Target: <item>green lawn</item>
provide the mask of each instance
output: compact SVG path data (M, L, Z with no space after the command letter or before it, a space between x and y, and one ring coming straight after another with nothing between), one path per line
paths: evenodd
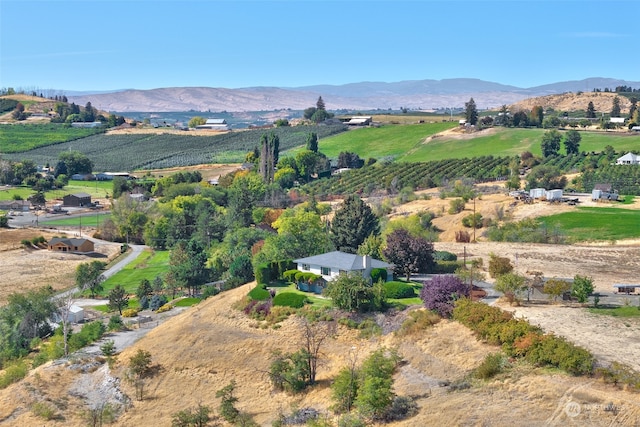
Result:
M277 294L285 292L288 292L300 294L306 296L313 305L315 307L331 307L331 299L323 298L312 293L300 291L295 288L295 284L291 284L287 286L280 286L274 287Z
M39 223L47 226L70 227L80 228L80 226L87 227L99 227L105 220L110 218L111 214L97 211L94 213L89 213L76 217L69 218L64 215L55 216L48 219L40 218Z
M610 241L640 237L640 211L620 208L579 207L576 211L538 218L550 229L557 228L575 242L584 241Z
M622 306L624 307L610 308L589 308L588 311L592 313L611 316L616 317L640 317L640 309L636 306Z
M101 294L107 295L109 291L118 284L122 285L128 293L134 293L142 280L145 278L151 282L159 275L164 275L169 267L169 251L161 251L145 250L139 257L116 274L106 280L103 284L104 290Z
M70 180L67 186L61 189L52 190L45 193L45 198L48 200L62 199L65 195L83 192L91 195L93 202L97 199L103 201L103 205L107 196L112 194L113 181L84 181ZM22 186L16 187L0 187L0 200L12 200L14 195L18 195L25 200L35 192L30 187Z
M177 301L173 304L176 307L189 307L193 305L197 304L203 300L201 298L187 297L186 298L182 298Z

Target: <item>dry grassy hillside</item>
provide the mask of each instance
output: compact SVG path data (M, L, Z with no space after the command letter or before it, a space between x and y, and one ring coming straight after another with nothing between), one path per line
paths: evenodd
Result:
M532 98L526 99L513 104L508 108L512 111L521 111L519 110L531 111L534 106L541 106L545 109L551 108L557 111L571 111L586 110L589 102L593 102L596 112L600 113L602 112L607 113L611 111L614 97L618 96L622 114L628 114L631 104L628 98L611 92L586 92L578 94L574 93L569 93Z
M0 424L8 426L40 425L73 427L86 425L81 415L88 405L123 401L122 392L133 398L135 390L124 378L124 365L139 348L152 353L156 374L146 383L143 401L134 401L115 424L119 426L170 425L171 413L201 404L217 409L220 400L215 397L215 392L235 380L238 409L249 413L262 426L270 426L280 413L290 413L295 408L312 407L331 417L330 383L339 370L347 364L350 352L354 352L361 361L373 350L383 346L397 348L404 362L394 377L396 394L414 396L419 404L419 415L390 426L469 425L558 425L566 423L585 426L630 425L640 422L639 395L617 390L590 378L573 378L562 373L515 365L509 374L487 382L474 382L470 389L452 392L438 384L442 381L456 381L468 374L486 355L499 349L478 342L467 329L454 322L443 321L422 333L402 338L391 333L371 339L360 339L354 331L339 327L337 336L324 345L318 375L319 384L305 394L293 396L273 391L266 374L272 350L294 351L300 348L300 320L291 317L278 328L263 328L231 307L246 294L253 284L249 284L210 299L166 321L118 356L119 362L110 373L106 366L89 362L41 366L25 380L0 391ZM55 410L57 418L46 422L35 416L31 409L36 402L44 402ZM581 414L571 418L565 409L570 401L580 404ZM603 409L611 401L619 410L615 415ZM397 319L389 318L387 324L399 324L402 314Z

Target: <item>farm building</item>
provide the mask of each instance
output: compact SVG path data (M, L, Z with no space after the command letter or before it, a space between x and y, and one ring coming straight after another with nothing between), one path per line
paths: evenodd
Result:
M73 174L71 177L72 180L87 181L93 180L96 178L91 174L82 174L76 173L78 174Z
M211 130L226 131L231 130L225 119L207 119L204 125L195 126L197 130Z
M91 240L82 238L63 238L53 237L48 243L48 249L51 251L70 252L79 253L88 253L94 251L94 244Z
M102 122L98 121L93 121L95 122L72 122L71 125L72 127L83 128L94 128L99 127L103 125Z
M615 290L615 292L621 294L621 293L626 294L635 294L636 292L636 288L640 287L640 285L630 284L614 284L613 286Z
M110 181L114 179L116 177L121 177L127 179L131 179L132 177L129 173L125 172L104 172L96 174L95 179L99 181Z
M637 155L633 153L629 152L616 160L616 164L619 165L636 165L640 164L640 156Z
M610 120L611 123L624 124L625 120L625 118L621 117L611 117Z
M347 125L352 126L367 126L372 124L372 117L370 116L356 116L350 118L343 122Z
M5 210L21 212L28 212L30 208L31 204L28 200L11 200L9 201L0 201L0 210Z
M87 193L76 193L74 194L70 194L63 197L63 206L79 207L90 206L91 204L91 196Z

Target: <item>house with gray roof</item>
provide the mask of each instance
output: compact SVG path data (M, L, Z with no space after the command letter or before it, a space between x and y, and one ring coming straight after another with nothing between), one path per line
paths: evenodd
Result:
M366 278L370 278L372 269L385 269L387 272L387 280L393 280L393 276L392 265L383 261L375 259L367 255L359 255L336 251L299 259L293 260L297 265L297 269L304 272L310 272L321 276L324 280L329 281L334 279L342 273L354 272L360 272Z

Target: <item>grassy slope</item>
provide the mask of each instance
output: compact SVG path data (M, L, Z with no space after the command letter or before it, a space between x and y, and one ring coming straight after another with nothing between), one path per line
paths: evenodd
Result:
M351 151L357 153L362 158L392 156L400 161L423 161L482 156L487 155L512 156L520 154L524 151L529 151L536 155L541 155L540 143L546 130L542 129L496 128L489 132L482 132L465 140L455 136L444 136L431 139L428 143L422 143L427 137L457 126L454 122L442 123L403 125L389 125L378 128L368 128L358 129L320 140L320 150L331 158L336 158L341 151ZM582 137L580 151L601 151L606 145L612 145L618 153L636 149L640 137L626 134L611 132L579 132Z
M159 275L163 275L168 269L169 251L157 251L147 250L140 255L135 261L128 265L119 272L106 280L103 284L104 289L103 294L107 295L109 291L118 284L123 286L127 292L134 293L142 280L145 278L151 282Z

